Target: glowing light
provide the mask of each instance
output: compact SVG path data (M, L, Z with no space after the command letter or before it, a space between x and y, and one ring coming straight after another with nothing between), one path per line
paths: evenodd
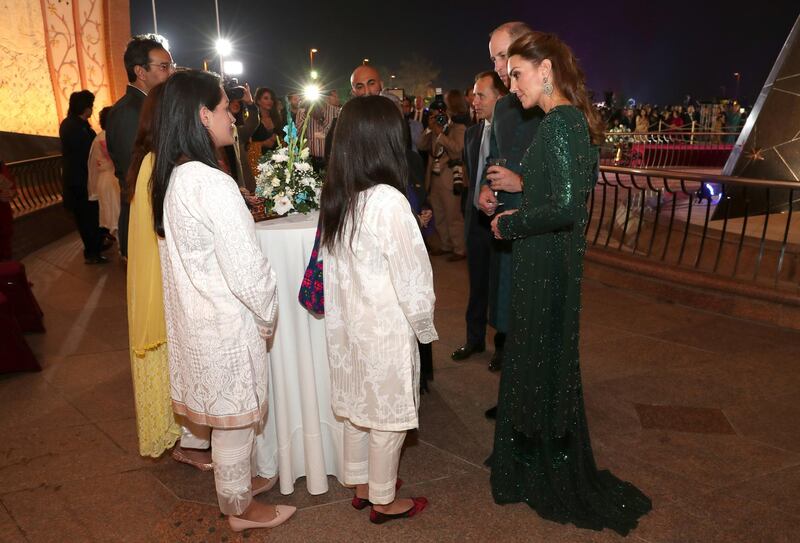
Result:
M235 76L243 74L243 64L241 61L229 60L224 62L224 73L228 75Z
M311 101L315 101L319 99L321 94L320 89L317 85L311 84L304 87L304 96L306 100Z
M311 51L311 53L316 53L319 51L315 48L313 48L309 51Z
M233 46L229 40L220 38L216 42L215 46L218 53L223 56L226 56L231 54L233 50Z
M311 70L310 75L311 79L314 80L318 79L319 75L317 71L318 70Z

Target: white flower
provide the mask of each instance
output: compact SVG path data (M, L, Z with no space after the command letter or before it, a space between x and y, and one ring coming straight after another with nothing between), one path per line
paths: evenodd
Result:
M308 159L310 152L308 148L309 147L304 147L301 151L299 156L300 156L301 159L304 160Z
M283 163L288 161L288 155L284 154L279 151L273 154L271 158L273 162L279 163Z
M276 176L274 176L270 182L271 186L276 188L280 186L280 179Z
M311 165L306 162L296 162L294 165L295 169L300 172L308 172L312 170L313 169Z
M312 177L303 177L299 182L302 186L311 187L315 185L316 184L316 180Z
M293 208L292 202L287 196L283 195L279 195L273 198L274 204L273 211L279 215L283 215L287 213Z

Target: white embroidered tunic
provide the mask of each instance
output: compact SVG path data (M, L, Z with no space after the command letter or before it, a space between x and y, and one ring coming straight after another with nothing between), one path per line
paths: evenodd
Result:
M331 374L331 395L333 412L359 426L386 431L402 431L418 427L420 362L417 341L429 343L439 338L433 324L435 299L431 265L417 222L404 195L388 185L377 185L359 194L359 224L351 247L349 243L352 224L346 227L342 243L332 251L324 251L323 264L326 333Z
M276 278L256 239L254 223L234 180L225 173L198 162L189 162L175 167L164 202L164 239L159 241L163 283L172 398L175 412L199 424L224 428L244 427L258 421L265 415L267 398L267 344L259 335L256 322L274 325L277 308Z

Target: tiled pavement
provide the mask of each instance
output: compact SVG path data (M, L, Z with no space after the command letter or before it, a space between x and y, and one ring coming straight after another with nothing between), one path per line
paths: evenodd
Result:
M327 495L309 496L301 479L293 496L280 496L276 489L259 500L295 504L300 510L290 522L274 530L234 534L216 509L212 476L168 459L142 459L137 453L127 342L123 268L116 262L103 267L84 266L76 234L26 257L27 272L46 315L47 334L27 336L45 369L39 374L0 375L0 542L161 541L505 541L557 542L622 541L615 533L586 531L543 521L525 505L497 506L492 501L483 460L490 451L493 425L483 418L483 410L494 403L499 377L486 371L489 352L462 363L450 362L448 354L463 341L466 265L434 259L438 299L436 319L441 339L434 347L436 374L431 393L422 398L420 431L408 439L400 470L405 494L426 495L432 504L420 517L376 527L349 505L350 492L333 482ZM800 333L736 320L638 296L623 287L585 281L582 329L582 363L589 420L598 464L637 484L654 499L654 509L626 540L637 542L800 542Z

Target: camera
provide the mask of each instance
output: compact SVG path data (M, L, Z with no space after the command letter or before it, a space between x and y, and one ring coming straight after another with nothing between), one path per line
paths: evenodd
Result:
M465 188L464 183L463 166L463 162L460 160L450 160L447 165L452 169L453 185L453 195L459 195L463 193Z
M437 123L438 124L443 127L445 127L448 123L448 119L447 115L443 113L440 113L436 115L435 119Z
M238 79L233 77L225 77L223 83L223 88L229 100L230 101L237 100L241 100L244 96L245 88L239 84Z

